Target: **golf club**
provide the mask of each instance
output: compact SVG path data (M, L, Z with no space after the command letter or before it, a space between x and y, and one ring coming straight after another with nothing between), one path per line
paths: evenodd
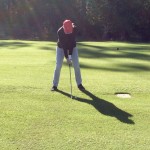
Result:
M71 64L69 64L70 77L70 90L71 94L70 92L71 96L71 100L73 98L72 93L72 86L71 73Z

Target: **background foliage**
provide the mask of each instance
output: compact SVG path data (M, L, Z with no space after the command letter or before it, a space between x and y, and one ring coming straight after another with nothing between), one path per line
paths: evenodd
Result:
M0 38L8 39L17 39L50 40L56 40L57 38L56 31L62 24L63 19L71 19L79 28L79 39L90 40L119 40L150 41L150 29L149 31L150 23L150 0L101 0L0 0Z

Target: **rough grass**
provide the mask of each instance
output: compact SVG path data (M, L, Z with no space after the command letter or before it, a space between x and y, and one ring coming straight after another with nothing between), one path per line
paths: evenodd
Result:
M15 41L0 41L0 129L0 149L3 150L48 150L53 149L70 150L95 150L99 149L104 150L148 150L150 146L150 130L149 126L150 114L150 64L150 44L139 43L104 42L82 42L78 43L81 70L83 81L86 91L82 92L78 90L73 75L73 95L77 98L73 99L70 98L69 73L69 69L64 59L64 64L61 73L59 88L60 92L52 92L50 91L55 63L55 49L56 43L52 42ZM115 93L131 93L131 99L122 99L115 96Z

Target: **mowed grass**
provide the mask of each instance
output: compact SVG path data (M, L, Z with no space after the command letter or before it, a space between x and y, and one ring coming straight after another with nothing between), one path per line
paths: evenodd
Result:
M61 72L59 87L60 92L50 92L55 64L55 50L56 42L24 41L11 40L9 41L0 41L0 149L3 150L55 150L127 150L150 150L150 44L138 43L104 42L78 42L79 55L83 84L86 88L86 92L79 91L76 85L72 67L72 75L73 93L74 99L70 99L70 92L69 69L64 58L64 63ZM115 93L127 93L131 94L131 98L123 99L116 97Z

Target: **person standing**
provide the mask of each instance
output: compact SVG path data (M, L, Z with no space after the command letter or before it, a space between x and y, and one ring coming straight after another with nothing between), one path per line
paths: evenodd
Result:
M68 64L69 65L73 64L75 75L77 86L79 89L80 90L85 90L84 86L82 85L82 81L80 69L78 55L78 50L76 46L76 42L75 37L76 39L77 28L71 20L66 20L64 21L63 22L63 26L59 28L57 32L58 38L56 50L56 65L53 78L53 85L51 89L51 91L55 91L59 90L57 89L59 81L61 69L64 57L65 57Z

